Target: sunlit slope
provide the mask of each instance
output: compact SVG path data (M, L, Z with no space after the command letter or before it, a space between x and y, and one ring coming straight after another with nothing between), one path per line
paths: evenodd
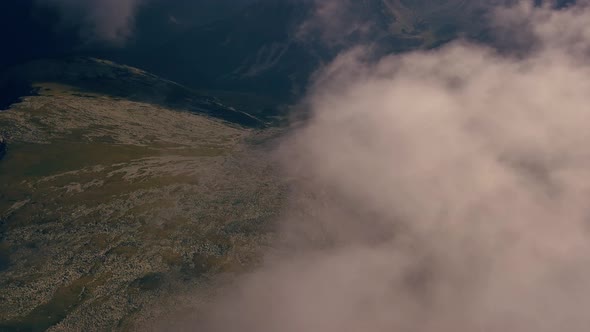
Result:
M35 83L40 95L26 97L23 102L0 114L0 133L7 139L7 153L0 162L0 306L0 331L82 330L126 330L144 317L145 310L157 304L159 298L206 284L211 276L239 271L256 261L257 250L269 236L269 224L281 203L283 191L270 163L259 149L265 133L200 113L180 111L162 105L99 92L100 88L87 89L54 83Z

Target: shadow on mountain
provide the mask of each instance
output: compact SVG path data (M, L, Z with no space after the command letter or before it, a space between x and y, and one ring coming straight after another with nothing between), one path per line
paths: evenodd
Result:
M255 128L266 126L264 121L247 113L223 104L220 100L210 95L198 92L176 83L159 77L136 68L117 64L106 60L75 57L77 58L38 60L9 69L0 80L2 84L10 87L2 98L2 105L9 106L24 95L30 94L31 86L28 82L36 83L49 82L67 85L77 88L82 91L98 93L117 98L160 105L169 108L188 111L202 114L242 126Z
M36 89L32 87L31 83L25 80L15 79L8 79L0 82L0 111L8 109L11 105L20 101L22 97L27 96L36 95Z

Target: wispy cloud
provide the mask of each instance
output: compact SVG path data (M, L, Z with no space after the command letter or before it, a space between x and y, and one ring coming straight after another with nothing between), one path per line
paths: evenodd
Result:
M82 28L82 32L86 38L116 43L122 43L131 35L134 25L135 14L143 0L37 0L37 4L56 6L60 11L62 15L62 19L70 23L79 24Z
M309 2L311 9L309 14L298 28L297 35L301 40L319 40L327 46L334 47L340 47L350 42L350 38L354 35L358 38L365 38L371 31L375 29L375 22L371 22L367 14L366 2L347 0L326 0L324 1L314 0Z
M590 186L590 154L586 145L590 140L590 57L589 8L583 4L559 12L526 4L498 12L497 22L506 29L527 26L535 51L519 56L506 55L487 47L459 41L438 50L386 57L377 62L365 61L363 48L343 54L320 73L305 104L313 112L310 120L294 130L278 152L283 159L286 172L296 181L292 204L281 224L284 245L257 271L242 278L205 312L204 331L352 332L357 331L521 331L525 332L586 331L590 325L587 309L590 304L590 236L588 229Z

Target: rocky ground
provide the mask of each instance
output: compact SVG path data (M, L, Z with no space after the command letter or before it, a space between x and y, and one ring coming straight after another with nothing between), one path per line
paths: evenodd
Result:
M0 133L6 140L6 154L0 162L0 331L44 331L135 330L140 322L148 321L163 300L173 304L182 294L203 288L217 276L237 273L255 264L259 251L272 237L272 222L283 203L285 190L265 152L268 130L250 129L201 114L169 109L165 106L88 91L57 83L35 83L40 95L27 97L7 111L0 113Z

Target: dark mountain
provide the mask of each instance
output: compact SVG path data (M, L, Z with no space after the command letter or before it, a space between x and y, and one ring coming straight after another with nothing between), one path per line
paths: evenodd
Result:
M60 1L24 0L1 0L0 5L0 41L3 50L0 54L0 70L12 65L46 57L57 57L69 55L125 54L127 59L131 59L156 46L160 46L166 41L179 35L195 26L202 25L233 13L254 0L148 0L141 3L134 21L132 37L123 45L114 45L88 35L85 30L83 18L66 15L54 4Z
M153 50L142 65L156 72L164 73L184 83L209 88L253 91L284 95L296 90L311 70L316 67L318 60L312 49L307 49L295 36L298 27L309 13L310 9L307 3L284 1L265 1L256 3L235 14L212 23L190 29L160 47Z
M477 38L481 32L485 15L485 6L490 0L386 0L340 1L337 8L323 8L328 2L308 0L148 0L140 7L134 22L133 33L124 45L116 45L97 40L82 40L80 22L68 22L61 18L58 11L50 6L33 5L34 0L2 1L0 9L5 27L0 33L5 51L0 58L0 68L44 57L91 56L110 59L144 69L194 88L213 90L231 90L270 96L280 100L287 100L300 95L311 73L343 50L359 44L371 45L378 54L400 52L413 49L435 47L460 35Z
M377 0L341 2L339 10L324 17L317 14L317 9L323 3L303 0L294 1L258 0L242 10L210 23L193 27L172 35L169 41L151 49L140 57L118 58L122 62L131 62L135 65L192 86L211 89L236 90L272 95L283 99L298 95L306 84L309 76L320 65L331 60L334 55L350 47L360 44L372 45L379 53L403 52L410 49L434 47L454 38L461 33L471 36L478 36L482 14L481 3L466 0L428 1Z
M9 66L42 57L53 56L58 56L70 53L81 41L79 37L77 27L72 25L62 24L59 14L55 8L38 6L34 6L34 0L21 0L17 1L3 0L0 4L0 46L2 50L0 54L0 70Z

